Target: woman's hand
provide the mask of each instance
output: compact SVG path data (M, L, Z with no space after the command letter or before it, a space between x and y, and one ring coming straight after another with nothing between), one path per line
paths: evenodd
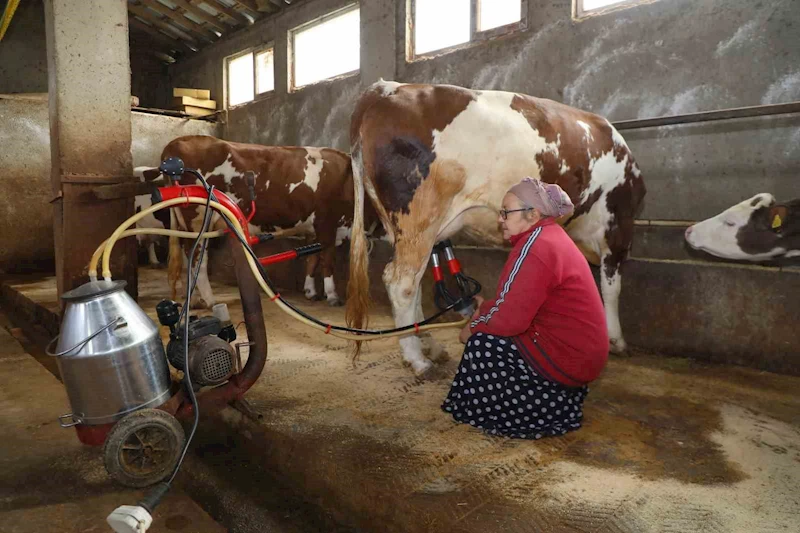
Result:
M484 302L484 298L479 295L475 295L474 299L476 306L476 310L472 317L472 321L473 320L477 319L480 315L480 309L482 305Z

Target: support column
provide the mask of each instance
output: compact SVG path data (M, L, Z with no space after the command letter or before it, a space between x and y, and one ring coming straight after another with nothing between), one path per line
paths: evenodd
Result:
M397 70L397 8L395 0L374 0L370 2L361 2L359 6L360 10L361 44L360 48L361 52L360 65L362 86L368 86L382 78L388 81L395 81Z
M123 221L134 213L134 199L118 184L132 181L130 87L130 69L127 2L123 0L45 0L52 166L51 179L53 192L56 269L59 295L87 281L87 266L93 252ZM128 281L127 292L137 298L136 239L128 238L115 245L111 268L114 278Z

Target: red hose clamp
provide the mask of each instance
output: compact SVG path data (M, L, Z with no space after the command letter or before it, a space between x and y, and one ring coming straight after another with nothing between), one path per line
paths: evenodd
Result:
M280 293L276 293L271 299L270 297L270 301L274 302L275 301L281 297Z

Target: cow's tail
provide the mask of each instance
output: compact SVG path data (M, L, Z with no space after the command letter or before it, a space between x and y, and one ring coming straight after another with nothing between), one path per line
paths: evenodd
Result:
M178 237L174 236L169 236L168 266L168 277L170 288L171 299L176 301L177 293L177 284L182 275L184 266L183 257L183 251ZM179 229L175 209L170 209L170 227L174 229Z
M369 263L368 244L365 232L365 202L364 171L359 147L353 152L352 163L354 190L354 212L351 235L350 260L350 274L347 289L346 321L349 327L360 329L367 327L370 308L369 287ZM354 354L354 359L358 357L361 347L361 342L356 342Z

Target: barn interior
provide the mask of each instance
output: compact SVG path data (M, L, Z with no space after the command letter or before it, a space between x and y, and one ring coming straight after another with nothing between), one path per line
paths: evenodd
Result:
M104 469L103 448L83 444L57 418L71 409L58 364L45 350L61 329L65 306L60 296L88 281L86 266L97 246L134 213L135 167L159 167L163 148L178 136L201 135L259 145L329 147L350 153L350 116L363 90L379 79L515 92L554 100L607 117L634 152L647 186L645 205L634 226L632 257L625 263L619 313L629 348L625 354L612 354L603 375L590 386L583 429L562 437L531 441L491 437L451 421L440 409L463 351L452 328L434 332L450 358L425 380L405 369L396 339L370 342L354 364L349 343L306 327L280 311L265 293L260 299L269 345L265 369L241 402L205 410L175 485L153 516L151 531L639 532L800 531L800 358L800 264L796 258L730 261L692 250L684 240L686 229L762 192L787 203L797 197L800 162L800 10L794 0L568 0L291 0L4 0L0 5L0 355L0 418L8 429L0 447L0 513L4 531L106 531L106 517L120 505L136 505L146 489L121 487ZM133 238L118 242L110 266L140 307L157 323L156 305L170 294L166 270L147 265ZM291 303L328 323L344 324L344 309L303 298L305 270L299 260L267 267L272 281ZM209 250L209 274L218 301L228 305L233 325L244 321L233 254L223 245ZM488 291L496 285L509 251L455 238L460 264ZM379 240L370 254L373 327L393 327L392 310L380 273L393 256L390 244ZM334 277L339 295L347 294L349 251L346 243L337 249ZM256 246L259 256L291 250L306 242L281 238ZM426 317L436 311L428 272L422 282ZM175 88L200 91L178 97Z

